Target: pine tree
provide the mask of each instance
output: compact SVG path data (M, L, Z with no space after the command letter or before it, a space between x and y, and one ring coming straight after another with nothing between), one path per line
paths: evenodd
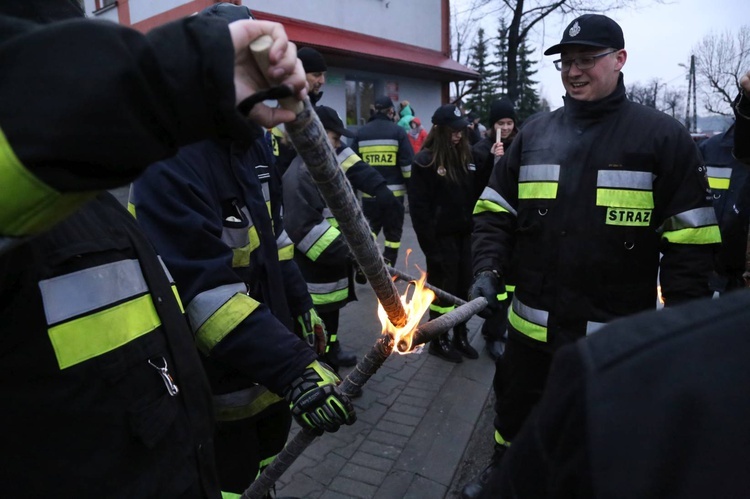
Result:
M493 96L491 100L498 99L507 96L508 73L507 70L507 40L508 28L505 19L501 18L497 37L494 39L496 43L494 52L495 60L492 64L496 69L492 73L491 87Z
M531 53L525 41L519 48L519 61L518 84L516 95L518 95L518 101L516 104L517 115L520 121L524 120L528 117L540 110L540 101L538 93L535 87L538 82L531 79L538 71L533 68L534 63L528 59Z
M478 31L477 42L472 48L471 67L479 73L480 77L474 89L469 93L465 103L465 108L481 115L484 114L488 102L492 95L491 89L488 85L488 76L491 76L491 71L488 64L488 52L487 41L484 30L481 27Z

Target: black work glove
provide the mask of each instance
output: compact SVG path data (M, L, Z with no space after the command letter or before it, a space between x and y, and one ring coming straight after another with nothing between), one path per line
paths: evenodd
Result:
M311 430L320 436L324 431L333 432L338 430L341 424L352 425L356 420L356 415L350 399L337 387L341 380L330 367L320 361L313 361L305 370L300 377L296 378L284 391L283 396L289 403L292 414L300 426Z
M396 218L403 217L404 213L404 208L403 204L392 192L388 187L386 183L382 183L376 190L375 195L376 202L382 213L384 213L386 217L392 217Z
M297 317L295 324L295 332L300 336L315 350L318 355L322 355L327 352L328 334L324 323L318 314L314 307Z
M488 303L486 308L477 314L481 317L487 319L507 308L508 296L506 292L505 283L503 278L497 271L491 270L483 270L476 274L469 290L469 299L472 300L479 297L484 297Z

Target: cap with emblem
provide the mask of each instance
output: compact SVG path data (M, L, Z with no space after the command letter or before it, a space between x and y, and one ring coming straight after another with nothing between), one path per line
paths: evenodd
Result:
M619 49L624 49L624 37L621 27L613 20L606 16L598 14L585 14L575 19L567 26L559 43L545 50L544 55L549 55L561 53L564 47L568 45L585 45L595 47Z
M459 130L466 128L469 123L466 117L461 112L459 108L451 104L440 106L436 111L435 111L431 119L432 123L436 125L447 126L452 129Z
M325 129L332 131L346 137L352 138L356 135L345 128L344 124L335 110L326 106L315 106L315 110Z

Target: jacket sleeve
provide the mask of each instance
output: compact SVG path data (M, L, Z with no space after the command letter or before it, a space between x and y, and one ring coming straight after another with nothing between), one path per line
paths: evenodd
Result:
M398 133L398 141L399 145L398 150L398 156L397 161L407 185L408 187L411 174L412 163L414 159L414 152L410 142L408 139L407 134L404 130L399 128Z
M248 295L245 283L232 266L233 250L222 240L223 226L220 207L212 206L213 201L201 193L206 191L205 181L190 167L190 160L180 155L154 165L134 183L132 199L139 223L154 244L177 284L199 349L203 354L240 372L278 394L314 360L315 353L273 316L268 308Z
M687 132L683 128L673 127L675 131L665 139L673 146L661 148L664 152L654 184L654 195L655 213L661 236L661 248L660 283L665 305L672 306L690 299L711 296L708 280L713 267L714 255L721 240L704 167L698 149Z
M0 185L8 187L0 200L0 237L21 237L45 230L69 214L99 191L128 183L153 161L173 155L178 146L231 130L238 133L249 133L235 107L233 81L233 48L225 24L219 20L196 17L159 27L146 35L114 24L87 20L68 21L42 27L0 16L0 66L8 77L0 80Z
M520 168L522 139L519 134L491 172L489 182L482 192L475 206L473 213L472 254L474 273L484 269L493 269L507 274L515 239L514 235L516 230L518 202L518 173Z
M374 197L378 188L387 183L380 173L363 160L350 148L344 148L338 155L339 163L346 176L354 190L358 190Z

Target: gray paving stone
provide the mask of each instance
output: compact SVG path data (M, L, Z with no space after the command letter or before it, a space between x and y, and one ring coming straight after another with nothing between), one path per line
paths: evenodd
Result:
M373 497L377 491L377 487L355 480L339 476L331 484L328 489L328 490L341 493L356 498L367 499Z
M366 483L375 486L379 486L384 480L386 476L386 472L369 467L356 464L350 461L340 471L339 476Z
M420 407L408 404L402 402L398 402L390 407L389 412L404 414L412 416L422 417L426 413L427 409L426 407Z
M412 482L414 479L414 474L404 471L395 470L389 473L385 481L380 487L372 499L388 499L403 498Z
M389 421L398 424L402 424L411 426L416 427L421 421L422 417L408 415L401 413L393 411L388 411L383 415L382 420L385 421Z
M414 433L416 426L390 422L388 421L380 421L375 428L384 432L389 432L393 434L402 436L406 437L410 437Z
M364 410L356 409L357 415L357 421L355 425L366 423L370 425L375 425L389 409L387 405L377 401Z
M350 458L349 462L377 470L385 473L389 472L395 463L395 457L397 457L400 452L393 458L385 457L381 455L375 455L361 449Z
M402 449L398 447L384 444L368 439L363 442L359 449L359 451L375 456L389 459L395 461L401 453Z
M375 428L370 434L368 438L369 440L383 444L393 446L399 448L403 448L408 443L409 439L403 436L397 435L389 431L382 431Z
M332 482L335 477L338 476L343 468L347 463L348 459L333 453L331 453L323 458L317 465L304 469L302 474L317 482L321 483L325 486Z
M408 489L402 497L405 499L427 499L440 498L444 497L447 491L447 487L446 486L420 476L415 476Z

